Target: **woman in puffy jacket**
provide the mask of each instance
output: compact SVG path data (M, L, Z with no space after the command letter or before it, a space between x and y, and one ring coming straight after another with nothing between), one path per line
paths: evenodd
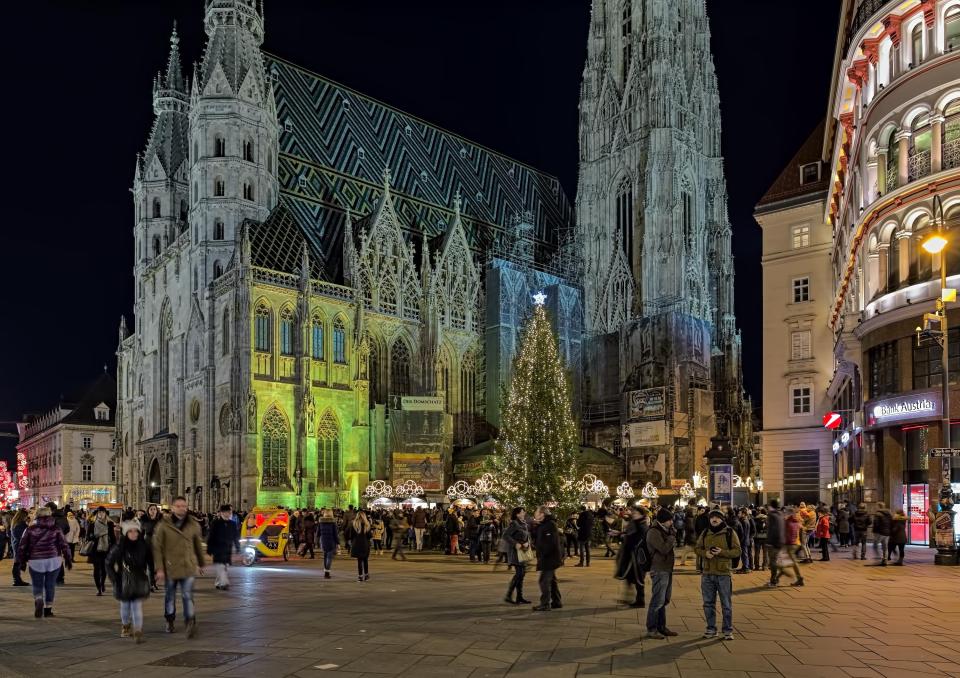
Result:
M831 534L830 529L830 514L828 510L824 508L819 511L819 516L816 524L815 533L821 549L821 562L827 562L830 560L829 553L829 547Z
M320 545L324 558L324 578L330 579L331 575L330 571L332 566L333 559L337 549L338 543L338 529L335 517L332 509L323 509L322 513L318 526Z
M50 508L41 506L36 512L36 522L28 526L19 541L17 561L22 571L29 568L35 602L35 617L53 617L52 607L55 593L56 581L61 567L72 568L71 552L62 530L56 523Z

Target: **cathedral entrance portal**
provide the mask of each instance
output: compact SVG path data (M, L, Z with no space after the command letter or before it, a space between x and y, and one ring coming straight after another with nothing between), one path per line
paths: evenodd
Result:
M147 476L147 502L152 503L159 504L161 500L161 472L158 458L154 458L149 468Z

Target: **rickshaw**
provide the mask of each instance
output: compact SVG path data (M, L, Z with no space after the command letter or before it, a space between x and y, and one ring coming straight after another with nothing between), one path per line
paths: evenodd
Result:
M240 540L243 566L252 566L258 559L266 557L282 557L285 562L287 558L286 551L289 538L289 515L286 510L275 507L254 507L247 515L241 526L241 535Z

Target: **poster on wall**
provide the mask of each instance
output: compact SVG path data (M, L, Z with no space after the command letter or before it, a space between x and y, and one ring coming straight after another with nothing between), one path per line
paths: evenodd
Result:
M441 456L437 453L425 452L421 453L399 452L393 452L393 464L391 480L395 486L408 480L412 480L419 484L426 491L442 491L442 467Z
M648 482L659 488L665 488L665 477L666 455L653 452L646 452L629 457L629 472L631 485L635 488L643 488Z
M733 482L732 484L733 468L732 464L719 464L709 466L709 495L711 503L728 504L732 503Z
M631 422L622 426L622 448L654 447L667 444L666 421Z
M665 417L665 389L660 387L632 391L626 394L629 419L660 418Z

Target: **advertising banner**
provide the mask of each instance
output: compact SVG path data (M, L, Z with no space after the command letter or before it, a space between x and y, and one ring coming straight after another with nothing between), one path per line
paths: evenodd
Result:
M732 503L733 484L732 480L733 472L733 468L732 464L718 464L709 466L709 495L711 503L728 504Z
M444 412L444 402L443 398L430 396L401 396L401 409L407 411L427 411Z
M643 488L648 482L659 488L665 488L665 480L666 455L649 452L629 457L629 478L631 485L635 488Z
M622 446L626 448L653 447L667 444L666 421L632 422L622 426Z
M648 418L665 418L665 389L661 387L630 391L626 394L627 402L628 418L632 420Z
M953 522L954 516L952 513L940 511L935 515L935 533L936 545L939 547L951 547L954 543L954 527Z
M442 491L442 464L440 454L427 452L421 453L393 452L393 466L391 480L396 485L408 480L412 480L419 484L426 491Z
M935 419L941 417L942 407L941 394L936 391L926 391L871 401L865 406L865 410L868 427L883 426L898 422Z

